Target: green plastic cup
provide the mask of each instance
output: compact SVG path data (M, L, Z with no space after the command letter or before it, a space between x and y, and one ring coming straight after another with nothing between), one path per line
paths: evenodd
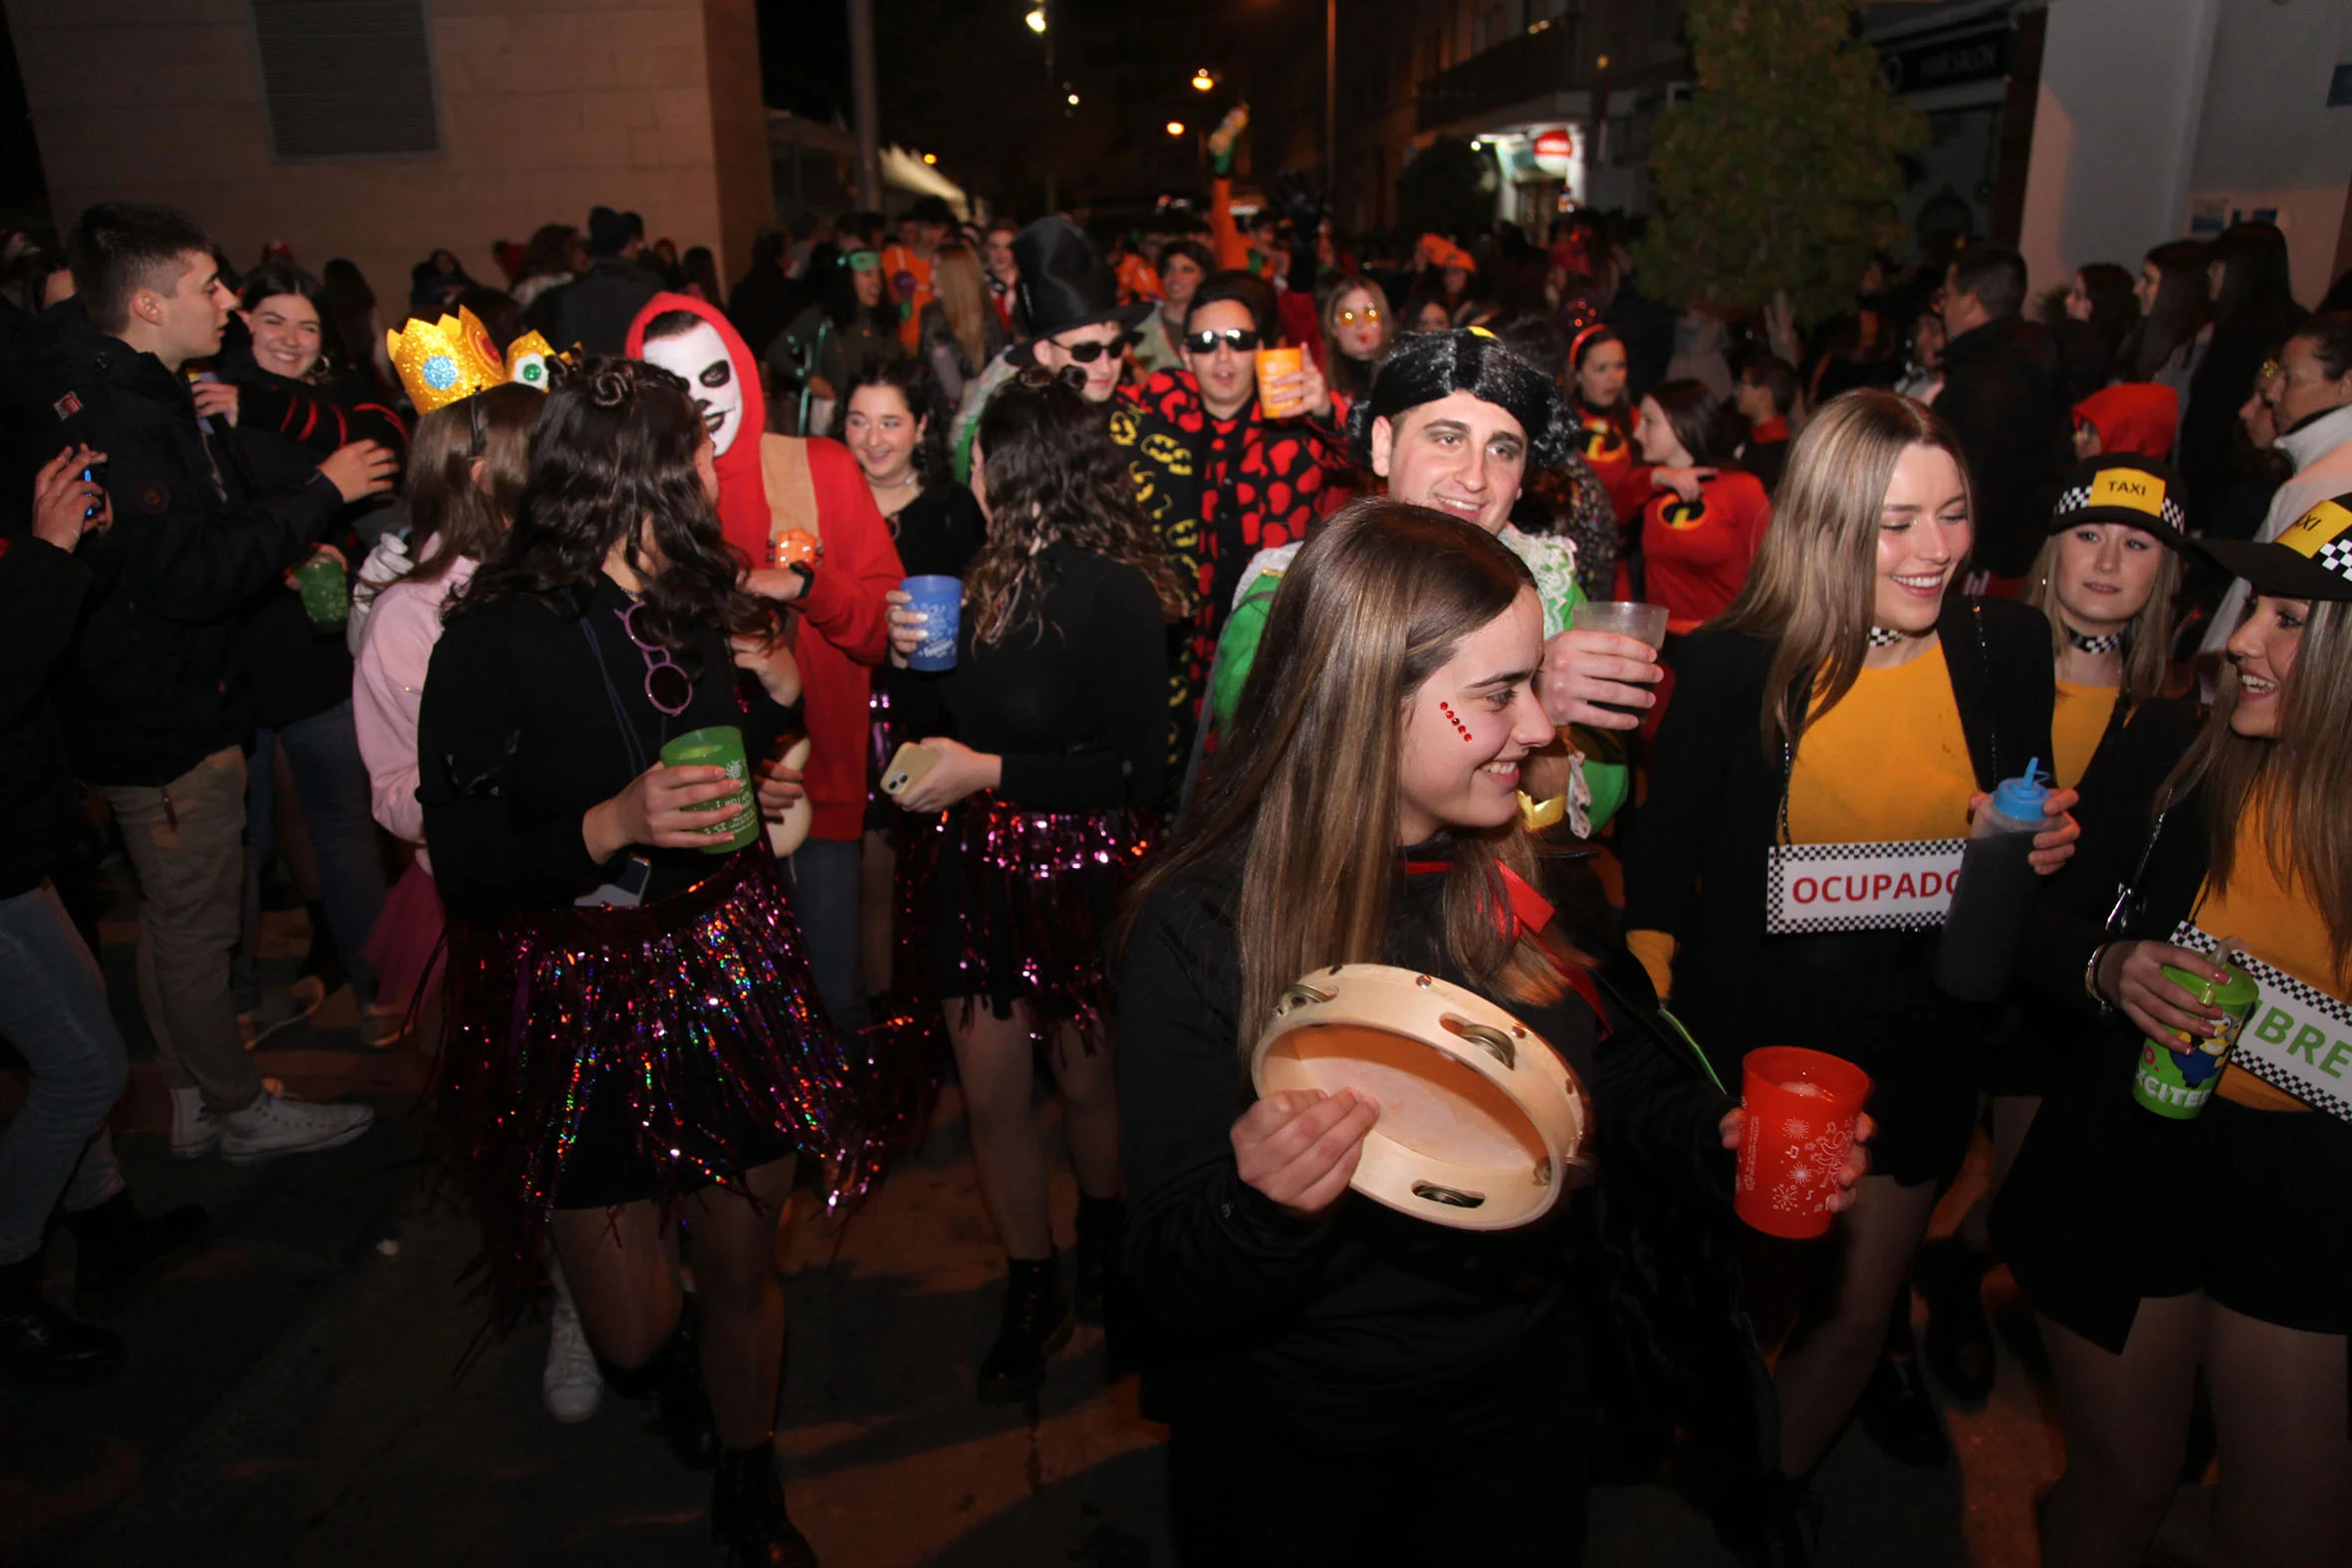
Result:
M2226 1010L2217 1035L2198 1041L2176 1033L2164 1040L2145 1036L2133 1079L2133 1097L2143 1108L2170 1119L2187 1120L2198 1116L2211 1096L2229 1056L2260 995L2257 983L2240 969L2229 966L2227 982L2219 984L2169 965L2161 973L2201 1003L2221 1006Z
M294 574L306 614L316 628L323 630L338 629L347 623L350 610L350 596L344 564L334 556L323 551L315 553L296 569Z
M743 735L737 726L710 726L687 733L668 742L659 753L663 765L674 767L721 767L740 786L737 792L694 809L714 812L714 824L701 830L712 838L702 849L709 854L726 854L749 847L761 835L761 819L750 781Z

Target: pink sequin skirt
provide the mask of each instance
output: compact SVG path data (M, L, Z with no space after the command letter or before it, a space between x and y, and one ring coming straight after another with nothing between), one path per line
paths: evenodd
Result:
M544 1232L552 1211L648 1199L664 1205L709 1184L738 1185L747 1171L797 1152L820 1160L829 1205L852 1202L872 1180L858 1097L864 1075L823 1015L773 858L762 843L733 857L697 886L637 909L572 908L517 913L493 923L453 922L449 932L447 1040L434 1093L449 1163L482 1223L495 1316L503 1325L538 1288Z

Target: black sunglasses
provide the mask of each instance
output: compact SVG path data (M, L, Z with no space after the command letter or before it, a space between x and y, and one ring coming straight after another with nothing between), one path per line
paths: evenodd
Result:
M1081 364L1091 364L1108 352L1122 352L1138 340L1138 335L1123 334L1110 340L1091 340L1073 344L1057 344L1072 361Z
M1259 347L1263 339L1258 331L1246 329L1229 329L1222 332L1204 330L1188 334L1183 340L1187 352L1202 354L1213 353L1221 342L1228 344L1237 352L1252 352Z

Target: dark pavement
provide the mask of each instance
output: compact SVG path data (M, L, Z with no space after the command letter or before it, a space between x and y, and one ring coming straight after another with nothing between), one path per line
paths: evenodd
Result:
M0 1396L0 1565L120 1565L701 1564L719 1561L708 1540L707 1479L677 1467L639 1406L611 1397L590 1422L559 1427L539 1402L544 1327L488 1343L462 1273L475 1243L469 1219L429 1190L414 1054L358 1052L346 995L265 1051L265 1069L314 1097L356 1091L379 1105L378 1127L344 1150L247 1168L169 1158L161 1091L143 1065L119 1114L121 1155L142 1208L202 1200L219 1223L213 1242L111 1320L131 1342L130 1370L109 1387L75 1396ZM972 1181L952 1090L925 1147L846 1228L798 1214L782 1250L792 1327L780 1444L795 1515L831 1568L1172 1565L1160 1492L1160 1429L1137 1415L1135 1379L1104 1385L1099 1333L1081 1327L1033 1410L982 1408L971 1395L978 1357L993 1327L1002 1268ZM1935 1568L2035 1563L2030 1512L2061 1462L2052 1401L2028 1358L2031 1331L2003 1274L1992 1298L2008 1343L1990 1408L1951 1417L1958 1460L1936 1473L1901 1469L1851 1432L1819 1477L1829 1508L1823 1563ZM1729 1562L1696 1512L1665 1486L1599 1490L1589 1560L1597 1568L1710 1568ZM107 955L126 1026L138 1029L127 987L127 926L109 927ZM71 1240L51 1251L53 1290L69 1287ZM271 919L282 952L300 947L298 915ZM1074 1197L1064 1175L1059 1199L1063 1230Z

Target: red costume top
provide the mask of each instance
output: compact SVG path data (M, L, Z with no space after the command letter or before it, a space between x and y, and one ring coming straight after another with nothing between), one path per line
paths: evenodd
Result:
M1761 481L1742 471L1724 468L1703 482L1700 501L1687 503L1671 491L1656 491L1642 513L1641 546L1646 564L1647 600L1667 607L1669 632L1687 634L1728 606L1743 586L1771 517L1771 505Z
M687 296L658 293L632 320L624 345L628 354L643 357L645 328L655 317L687 311L711 326L731 362L739 397L716 401L699 376L688 376L689 390L710 410L733 414L713 431L720 490L718 509L725 540L755 565L766 565L771 539L796 529L815 535L824 547L805 594L792 604L815 634L798 636L794 649L804 686L804 720L813 751L803 779L814 809L813 836L837 840L859 839L865 805L871 669L887 655L886 595L905 575L887 527L848 449L831 440L792 438L767 432L758 361L719 309Z
M1650 465L1641 462L1633 441L1633 419L1624 407L1596 411L1579 403L1576 408L1583 457L1609 493L1618 525L1627 525L1640 515L1654 493Z

